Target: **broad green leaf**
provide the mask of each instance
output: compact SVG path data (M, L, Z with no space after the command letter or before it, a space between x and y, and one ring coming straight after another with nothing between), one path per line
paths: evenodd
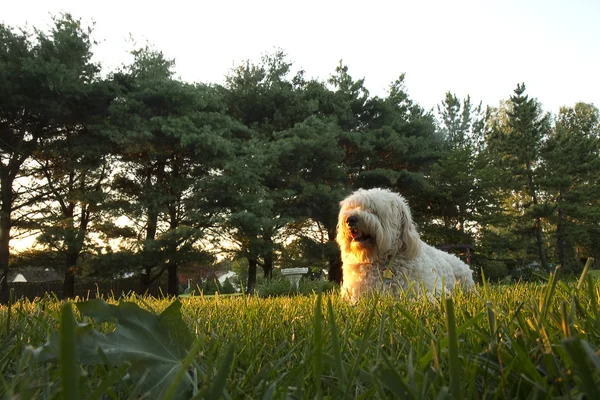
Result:
M193 337L189 329L182 320L180 314L181 302L175 301L158 316L141 308L135 303L123 302L117 306L108 304L100 300L96 299L76 304L81 313L99 323L110 322L116 324L116 330L105 334L92 328L90 324L77 324L75 332L76 347L79 363L90 365L103 364L108 360L112 366L119 366L125 363L130 365L128 372L150 398L159 398L179 375L181 379L174 393L174 398L190 398L192 382L188 374L178 374L185 366L185 360L188 350L192 347ZM54 333L48 343L33 352L38 361L57 361L60 353L60 335ZM102 351L104 357L99 356Z

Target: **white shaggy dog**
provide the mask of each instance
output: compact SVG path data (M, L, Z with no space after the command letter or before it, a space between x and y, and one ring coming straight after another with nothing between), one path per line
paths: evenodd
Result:
M396 294L400 289L407 290L412 286L418 294L423 286L430 298L441 293L443 286L448 294L459 282L466 287L472 287L474 283L471 269L457 257L428 245L421 240L412 220L411 213L406 200L400 195L384 189L360 189L342 201L338 220L336 241L340 247L343 264L342 296L355 303L361 294L377 290L390 290Z

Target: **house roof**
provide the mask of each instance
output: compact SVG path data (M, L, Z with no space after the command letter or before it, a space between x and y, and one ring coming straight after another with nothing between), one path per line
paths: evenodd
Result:
M11 283L14 281L16 277L20 275L24 278L26 282L37 282L58 281L62 281L62 277L57 272L50 268L34 267L28 267L24 268L17 268L9 269L8 276L8 282ZM22 281L21 279L18 280Z

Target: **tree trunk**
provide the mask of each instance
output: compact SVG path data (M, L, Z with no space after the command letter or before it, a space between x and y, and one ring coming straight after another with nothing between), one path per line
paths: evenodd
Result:
M8 169L2 168L1 171L2 175L0 176L1 198L0 221L0 273L2 274L0 278L0 304L7 304L9 299L8 274L9 260L10 251L9 247L10 241L11 217L12 197L12 181L9 177L9 173Z
M146 236L144 244L144 262L140 276L140 289L141 293L145 293L149 288L151 281L151 275L153 267L156 266L156 260L151 254L152 250L150 244L155 240L157 229L158 212L150 209L148 211L148 225L146 229Z
M331 254L328 261L329 261L328 280L336 283L341 284L342 280L342 263L339 251L338 251L333 254Z
M167 270L168 276L167 294L170 296L178 296L179 292L178 270L177 251L177 246L176 239L172 238L168 246L169 252L169 261ZM175 231L178 227L179 224L176 204L170 204L168 208L170 223L169 231ZM175 171L175 176L178 177L177 171Z
M541 217L536 217L536 225L535 223L536 231L536 242L541 266L545 271L547 268L547 263L544 246L542 232L541 221Z
M151 203L148 205L147 212L148 223L146 229L146 235L143 252L144 252L144 262L142 268L140 279L140 289L142 293L146 292L149 288L150 283L155 279L151 277L152 270L157 264L156 258L153 254L155 250L152 248L151 244L155 241L157 230L159 211L159 206L154 203L155 199L150 199ZM152 166L146 169L145 184L146 189L150 192L155 192L157 188L156 187L161 184L164 174L165 163L160 159L157 163L156 173L157 181L156 186L152 184L153 172Z
M249 256L247 257L248 261L248 279L246 293L251 294L252 294L253 291L256 284L257 264L258 266L257 260L255 256Z
M535 221L535 225L536 243L541 266L543 270L547 270L547 263L542 232L541 217L536 215ZM530 162L526 163L527 170L527 174L529 189L531 193L534 208L538 205L537 194L535 187L533 183L533 179Z
M4 204L8 204L3 202L3 208L0 212L0 269L2 274L0 278L0 304L4 304L8 303L9 297L8 277L9 255L10 231L11 226L10 213L5 210Z
M178 296L179 292L178 267L177 263L173 262L169 264L167 269L168 275L168 279L167 294L170 296Z
M66 266L63 284L63 298L67 299L75 297L75 274L74 274L78 257L78 252L71 251L66 254Z
M273 268L273 250L269 248L263 256L264 260L263 265L264 276L267 280L272 278Z
M564 217L562 209L559 204L558 211L557 236L557 248L559 263L563 271L566 272L568 266L566 263L566 250L564 226Z
M457 219L458 223L458 228L459 232L463 233L464 231L464 212L461 206L459 206L458 209L458 215Z
M328 280L336 283L341 284L343 276L342 271L342 264L341 255L339 247L335 241L336 235L336 227L332 226L327 230L329 243L332 247L332 251L328 253L328 261L329 265L328 274Z
M140 272L140 293L144 294L149 287L151 278L150 276L152 267L150 267L144 266Z

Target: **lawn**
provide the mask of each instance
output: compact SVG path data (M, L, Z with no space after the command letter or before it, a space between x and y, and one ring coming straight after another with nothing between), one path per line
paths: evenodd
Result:
M211 297L189 297L175 300L132 297L121 300L61 302L48 298L1 307L0 364L3 391L8 398L81 398L85 399L124 398L288 399L469 398L600 398L600 315L599 310L600 284L589 276L579 282L556 281L551 277L549 282L478 286L476 291L445 296L434 302L409 296L365 298L354 307L342 301L337 292L320 295L262 298L257 296Z

